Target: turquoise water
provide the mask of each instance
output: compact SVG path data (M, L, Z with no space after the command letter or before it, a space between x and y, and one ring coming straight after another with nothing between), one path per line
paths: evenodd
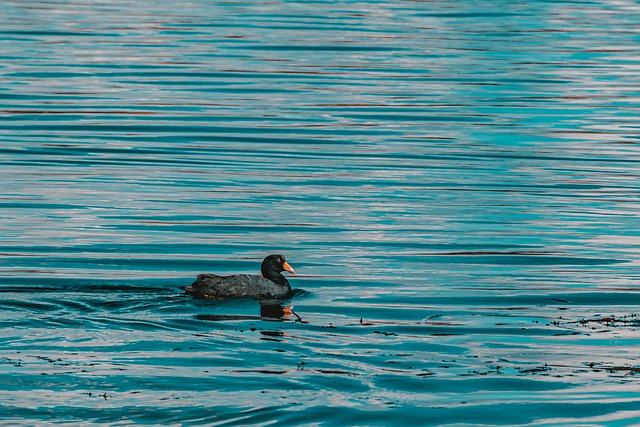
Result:
M256 2L51 0L46 2L7 0L0 5L0 171L0 420L3 425L80 425L477 426L623 426L640 423L639 272L640 215L639 132L640 5L631 1ZM297 294L281 308L297 314L270 321L256 301L194 301L179 290L201 273L257 273L263 256L284 253L298 274L289 278Z

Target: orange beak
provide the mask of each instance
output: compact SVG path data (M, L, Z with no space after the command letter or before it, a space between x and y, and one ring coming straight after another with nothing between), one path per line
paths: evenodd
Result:
M285 261L283 265L283 268L287 271L293 274L295 274L295 270Z

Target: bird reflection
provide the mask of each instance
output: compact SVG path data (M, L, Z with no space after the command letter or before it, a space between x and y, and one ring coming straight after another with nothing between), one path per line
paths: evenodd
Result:
M216 321L235 320L252 320L275 321L289 321L304 322L298 314L293 311L293 305L286 305L276 300L266 300L264 301L258 301L260 304L260 311L259 316L246 315L208 314L202 314L196 315L196 318L200 320Z
M301 317L296 314L293 310L293 306L289 305L287 306L272 302L261 302L260 307L260 318L263 320L287 320L302 321Z

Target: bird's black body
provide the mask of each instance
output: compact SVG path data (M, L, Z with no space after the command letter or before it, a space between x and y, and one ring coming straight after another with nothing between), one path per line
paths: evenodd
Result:
M291 294L291 287L288 281L280 272L285 271L295 273L282 255L269 255L263 260L261 268L262 276L258 275L242 274L223 276L212 274L198 274L196 281L189 286L185 287L186 292L200 298L228 299L237 298L253 298L261 300L288 298Z

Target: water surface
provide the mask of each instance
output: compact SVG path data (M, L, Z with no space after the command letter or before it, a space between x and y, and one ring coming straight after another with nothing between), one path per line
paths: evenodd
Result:
M2 425L246 425L391 426L395 425L620 426L640 422L638 334L640 213L638 163L640 34L637 23L639 5L630 1L417 2L413 1L221 2L204 1L8 1L0 4L0 230L0 402ZM282 305L298 315L269 321L256 301L195 301L180 291L200 273L258 272L261 259L269 253L284 253L299 274L290 279L298 294Z

